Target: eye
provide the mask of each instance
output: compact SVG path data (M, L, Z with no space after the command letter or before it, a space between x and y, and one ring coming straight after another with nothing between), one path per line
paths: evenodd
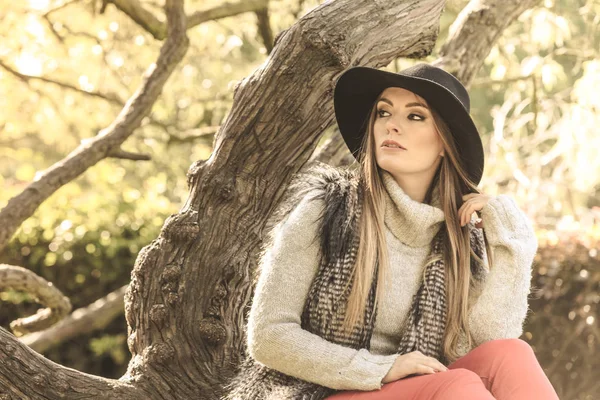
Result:
M387 112L387 111L382 109L378 109L377 112L377 116L379 117L383 117L381 114L381 112Z
M409 117L414 115L415 116L419 117L421 119L417 121L423 121L427 118L423 116L418 114L412 113L408 115L410 116Z
M414 113L410 113L408 117L412 120L415 121L423 121L427 118L425 116L418 114ZM377 109L377 117L383 117L385 116L380 114L383 112L390 114L389 113L389 112L383 109ZM419 118L420 119L414 119L410 117L415 116Z

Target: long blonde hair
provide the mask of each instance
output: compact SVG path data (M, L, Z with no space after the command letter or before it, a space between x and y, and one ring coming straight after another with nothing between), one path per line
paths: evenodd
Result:
M442 349L447 360L451 363L460 356L457 352L458 338L461 332L465 334L470 348L473 340L469 328L468 317L471 306L469 300L471 271L470 266L470 256L477 257L471 249L468 226L461 227L457 211L463 203L463 195L470 193L480 193L461 164L456 146L450 129L435 110L430 107L435 127L442 141L444 148L444 156L426 193L424 203L431 204L434 187L438 185L441 206L445 216L446 233L444 237L444 250L443 255L446 268L447 320ZM345 317L342 327L345 332L350 332L357 322L362 320L377 261L379 259L379 269L375 304L379 305L383 290L389 289L383 285L389 283L389 261L384 221L385 201L385 189L376 160L373 130L377 101L375 101L367 122L367 133L363 138L361 150L358 158L361 182L364 186L363 195L363 210L360 223L360 242L353 272L352 288L349 295ZM493 265L489 245L486 240L485 245L489 268ZM415 94L422 101L427 104L426 100ZM427 263L436 261L430 258Z

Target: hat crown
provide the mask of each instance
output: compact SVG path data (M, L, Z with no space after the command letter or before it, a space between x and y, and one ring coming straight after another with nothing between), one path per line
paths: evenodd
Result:
M461 82L452 74L440 68L424 63L420 63L414 65L399 72L398 74L402 75L415 77L432 81L444 87L456 97L467 111L470 112L470 98L468 92Z

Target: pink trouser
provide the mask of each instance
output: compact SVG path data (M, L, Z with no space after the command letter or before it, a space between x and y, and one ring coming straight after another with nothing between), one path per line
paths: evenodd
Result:
M384 384L380 390L366 391L351 390L338 393L328 397L324 400L443 400L450 399L473 400L559 400L556 392L539 364L533 351L528 343L520 339L498 339L485 342L448 366L449 370L430 374L412 376Z

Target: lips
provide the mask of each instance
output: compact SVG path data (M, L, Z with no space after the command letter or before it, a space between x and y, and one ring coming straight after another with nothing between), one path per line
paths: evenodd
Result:
M386 145L394 145L398 146L402 149L406 150L406 148L401 145L397 142L393 140L388 140L390 139L386 140L382 143L382 147L389 147Z

